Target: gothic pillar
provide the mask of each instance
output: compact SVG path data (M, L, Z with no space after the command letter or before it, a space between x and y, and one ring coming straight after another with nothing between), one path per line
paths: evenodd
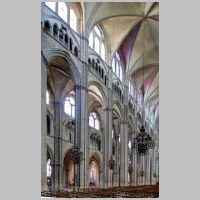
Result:
M81 79L79 85L75 85L75 94L76 98L75 115L76 116L75 123L76 126L75 131L75 144L79 146L80 150L83 154L83 159L81 159L80 163L77 167L77 180L78 186L82 188L87 187L88 187L87 180L87 167L89 163L89 151L87 147L88 147L88 112L87 110L88 104L87 82L88 76L87 58L88 54L88 41L86 37L84 36L85 32L82 32L82 36L80 38L80 59L84 62L80 63L81 69Z
M46 171L47 159L46 154L47 156L46 138L46 132L47 134L46 125L46 94L47 86L46 88L47 82L47 71L46 66L43 60L41 60L41 87L42 85L41 92L41 191L46 191L48 190L47 183L47 176Z
M126 74L124 69L123 72L123 77L124 89L123 93L124 97L123 102L124 106L123 109L122 122L121 120L120 135L121 135L120 140L121 144L120 165L120 176L121 186L125 186L128 185L128 110L128 89L129 91L128 83L128 79L126 78Z
M136 149L133 149L133 158L132 156L133 164L133 185L137 185L138 184L137 169L138 169L137 166L138 165L137 158L137 154Z
M110 176L109 169L110 171L109 161L110 157L111 159L112 151L112 136L111 138L112 132L112 109L109 107L105 108L104 109L104 124L105 128L104 128L103 145L103 169L104 175L103 173L104 186L106 189L109 185Z
M128 88L127 84L128 84L124 73L123 80L125 85L124 88L124 100L123 105L124 103L123 115L120 129L121 134L120 135L121 150L120 163L120 171L121 185L123 186L128 185Z
M115 155L116 153L116 159L114 173L114 186L119 186L119 138L118 134L115 138L116 146Z
M151 159L152 149L149 149L148 153L147 154L147 162L146 177L146 184L149 185L151 184Z
M80 160L80 164L76 164L75 167L75 171L76 175L75 180L77 185L75 186L79 187L84 188L82 187L87 187L86 179L87 175L87 163L88 159L87 158L88 154L87 147L88 139L87 128L88 124L87 105L87 88L84 86L76 85L75 88L75 100L76 104L75 109L75 131L74 144L78 146L83 154L83 159Z
M54 190L61 190L62 188L62 124L63 112L64 108L63 107L63 103L59 101L55 101L54 104L54 116L55 120L54 131L54 156L53 169L54 175L53 182L53 186Z
M120 145L120 176L121 181L120 179L121 184L119 185L123 186L128 185L128 128L127 119L126 121L122 121L121 124Z

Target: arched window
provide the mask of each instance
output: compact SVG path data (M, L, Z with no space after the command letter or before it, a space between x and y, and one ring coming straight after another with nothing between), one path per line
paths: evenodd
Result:
M95 26L94 29L97 35L100 37L102 36L101 32L99 28L100 27Z
M99 130L99 126L100 126L99 120L95 112L91 112L93 113L90 113L89 118L89 126L90 126L98 130Z
M97 37L95 39L95 48L94 46L96 53L100 54L99 53L99 41Z
M89 40L89 46L96 51L96 53L100 55L103 60L105 60L106 50L104 42L105 40L101 30L100 30L99 26L95 26L91 32L90 31Z
M73 9L70 9L70 27L75 31L77 31L77 18L75 13Z
M93 41L94 37L93 39L93 34L92 31L89 37L89 45L92 49L93 47Z
M64 109L66 114L67 114L74 118L75 116L75 102L73 97L72 96L68 96L65 101Z
M63 2L59 2L58 5L58 14L66 23L67 21L67 10L68 12L66 4Z
M112 69L113 71L120 80L122 81L123 75L123 71L122 66L120 61L120 57L118 53L116 52L114 56L113 55L112 64Z
M102 42L101 49L101 56L104 61L105 59L105 46Z
M51 177L52 171L51 162L50 157L47 161L46 169L47 175L47 177Z
M46 92L46 104L49 104L50 98L49 92L47 90Z
M56 2L45 2L45 6L46 5L52 10L55 12Z

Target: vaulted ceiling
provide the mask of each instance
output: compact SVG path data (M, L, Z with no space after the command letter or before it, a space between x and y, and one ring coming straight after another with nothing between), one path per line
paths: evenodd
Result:
M141 2L85 2L82 4L84 11L84 22L87 37L95 25L99 25L102 29L107 40L107 45L112 55L117 51L122 59L127 73L135 82L137 89L144 91L145 105L149 107L149 109L153 116L155 122L157 123L159 118L159 46L159 2L149 2L145 3ZM144 76L144 82L142 81Z

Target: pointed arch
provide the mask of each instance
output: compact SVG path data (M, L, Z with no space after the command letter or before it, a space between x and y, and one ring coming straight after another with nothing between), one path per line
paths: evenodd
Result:
M69 65L71 73L71 77L74 84L79 85L80 85L81 81L80 73L78 69L78 68L74 62L71 58L67 51L55 49L56 48L52 48L50 49L42 52L47 61L47 62L51 62L49 61L54 57L60 57L64 59Z
M123 109L121 104L118 100L114 100L113 103L113 110L115 110L119 116L120 118L121 119L122 119L123 113ZM115 105L116 107L118 110L115 109Z
M98 163L100 170L100 172L103 168L103 164L101 159L98 153L96 152L95 152L90 156L89 163L88 163L89 165L92 159L93 159Z
M107 107L108 103L107 96L103 88L99 83L95 81L92 81L88 83L88 88L91 86L96 86L100 93L102 97L102 102L99 102L102 104L102 108L103 108Z

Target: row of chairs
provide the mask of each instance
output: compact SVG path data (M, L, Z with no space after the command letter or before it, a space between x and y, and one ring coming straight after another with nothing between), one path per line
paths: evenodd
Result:
M72 192L64 191L54 191L42 192L42 196L50 197L54 197L77 198L81 197L96 198L117 197L140 198L146 198L151 197L149 198L155 197L153 198L159 197L159 186L157 185L151 185L147 186L126 186L122 187L102 188L89 188L81 189L77 192L71 191Z

